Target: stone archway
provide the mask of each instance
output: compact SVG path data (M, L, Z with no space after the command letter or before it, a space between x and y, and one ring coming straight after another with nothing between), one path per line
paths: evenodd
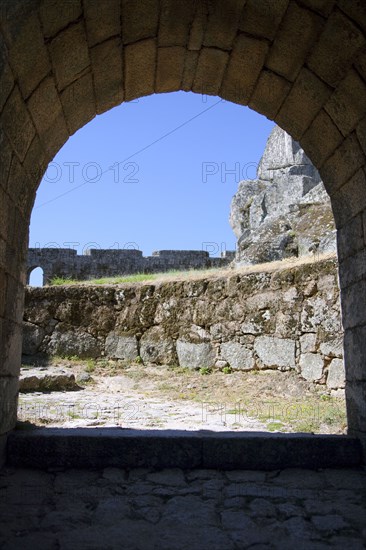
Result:
M181 90L214 95L250 107L276 122L299 142L320 172L331 199L337 228L344 330L349 434L366 437L366 115L366 8L361 0L189 0L70 0L3 0L0 9L0 147L0 397L1 407L0 430L1 444L16 422L17 379L20 365L22 308L29 221L36 190L47 165L70 136L95 116L119 104L148 94Z

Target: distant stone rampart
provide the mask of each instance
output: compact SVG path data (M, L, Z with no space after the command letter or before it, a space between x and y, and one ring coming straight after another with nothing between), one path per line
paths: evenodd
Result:
M229 264L234 258L235 252L225 252L219 257L211 257L207 251L187 250L164 250L156 251L150 256L144 257L141 251L134 249L90 249L83 255L78 255L76 250L68 248L30 248L28 254L27 282L29 283L30 273L39 266L43 271L43 283L48 284L55 277L69 278L77 280L87 280L98 278L140 273L154 273L178 270L201 269L215 267L223 267Z

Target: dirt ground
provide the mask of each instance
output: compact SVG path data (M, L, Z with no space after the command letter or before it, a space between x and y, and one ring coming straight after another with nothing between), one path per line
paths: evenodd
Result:
M62 372L69 375L74 373L76 382L74 391L36 391L20 394L19 414L20 426L27 427L34 425L69 427L116 426L146 429L153 428L197 430L201 429L222 430L242 430L346 434L347 421L344 396L332 397L324 386L315 386L299 378L296 373L273 370L247 372L211 372L204 369L197 371L175 367L145 366L137 363L126 365L113 361L81 361L77 359L55 359L52 363L34 368L27 367L22 369L22 374Z

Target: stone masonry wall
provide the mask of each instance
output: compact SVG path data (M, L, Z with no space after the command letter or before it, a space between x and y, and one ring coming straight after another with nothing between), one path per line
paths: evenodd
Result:
M94 278L111 277L127 274L165 272L171 270L180 270L199 269L215 267L223 267L229 264L234 258L235 252L224 252L221 257L210 257L208 251L174 250L165 250L153 252L152 256L144 257L141 251L132 249L89 249L85 255L77 255L76 250L65 248L29 248L28 253L27 282L33 269L41 267L44 273L43 281L46 285L54 277L69 278L77 280L89 280Z
M145 363L176 365L192 368L211 367L222 368L226 366L244 371L263 369L295 370L306 380L327 385L330 390L344 387L344 372L342 354L342 337L337 268L335 258L297 266L288 263L286 268L276 271L245 274L234 270L231 276L148 284L132 284L102 286L82 285L36 288L27 288L25 304L23 354L33 356L38 353L98 358L104 357L132 362L139 355Z

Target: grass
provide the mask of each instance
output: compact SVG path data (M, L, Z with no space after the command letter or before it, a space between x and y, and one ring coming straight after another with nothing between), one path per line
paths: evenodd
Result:
M277 431L282 431L284 427L285 426L281 423L283 422L269 422L267 425L267 427L268 431L272 432Z
M139 283L159 280L179 278L181 277L186 278L190 278L198 274L207 276L222 270L217 268L210 269L203 269L182 271L174 270L158 273L141 273L112 277L108 277L86 280L82 281L70 278L55 277L51 279L50 286L74 285L79 284L102 285L130 283Z
M54 286L60 286L77 284L78 282L77 280L67 277L53 277L50 282L51 285Z
M196 269L184 271L173 270L161 273L140 273L107 278L101 278L81 281L70 278L55 277L51 279L51 286L72 285L114 285L127 283L136 284L148 282L165 282L184 280L198 280L208 278L214 278L227 277L234 274L271 273L298 266L304 265L315 264L323 261L337 258L335 253L327 253L307 256L287 258L283 260L235 268L228 267L224 268Z
M200 374L203 375L207 375L211 374L212 370L208 367L201 367L199 370Z

